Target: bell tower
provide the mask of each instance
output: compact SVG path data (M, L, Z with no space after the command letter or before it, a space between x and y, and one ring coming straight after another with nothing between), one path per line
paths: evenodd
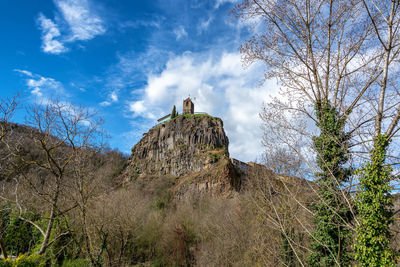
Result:
M183 114L194 114L194 106L193 102L192 102L190 97L189 97L183 101Z

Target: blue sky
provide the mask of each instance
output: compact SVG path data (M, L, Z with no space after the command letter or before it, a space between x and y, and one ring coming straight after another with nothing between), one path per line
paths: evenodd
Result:
M104 127L111 137L110 146L127 153L155 123L156 119L170 112L174 104L181 113L182 100L188 96L196 97L194 110L205 112L223 119L226 132L229 138L231 156L244 161L256 160L262 152L261 140L262 136L261 122L258 116L263 102L277 90L277 85L270 80L260 85L264 70L263 65L257 64L243 68L239 51L240 44L251 36L253 29L250 25L238 22L229 12L237 0L164 0L156 1L110 0L25 0L13 1L0 1L0 25L3 38L0 44L0 60L1 97L10 97L18 92L22 94L24 104L30 104L55 99L94 109L105 119ZM15 117L17 121L23 123L24 114L20 113Z

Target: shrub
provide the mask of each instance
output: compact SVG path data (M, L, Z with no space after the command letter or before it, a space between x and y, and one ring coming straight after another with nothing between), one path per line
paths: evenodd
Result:
M62 267L90 267L91 265L91 263L89 259L84 259L80 258L78 259L68 259L63 262Z
M15 255L19 255L21 253L26 253L32 249L39 240L41 236L38 230L30 224L20 219L15 215L11 214L8 224L6 226L7 229L4 238L5 243L8 251ZM24 216L28 217L29 219L33 220L37 219L37 215L25 214Z
M21 254L17 259L13 260L9 258L5 259L0 259L0 267L37 267L46 266L46 259L44 255L39 255L33 254L31 255Z
M0 267L12 267L13 265L10 259L8 258L6 259L0 258Z
M211 159L212 159L212 162L216 162L220 159L220 155L216 153L211 153L209 154Z

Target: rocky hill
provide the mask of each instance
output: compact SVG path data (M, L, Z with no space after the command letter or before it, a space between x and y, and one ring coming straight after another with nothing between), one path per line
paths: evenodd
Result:
M167 122L151 128L133 148L128 164L123 176L125 182L146 179L150 177L167 177L175 179L173 190L178 196L183 197L189 193L193 194L206 192L215 195L229 195L233 192L240 190L242 182L240 171L229 157L228 145L229 141L225 133L222 120L208 115L193 115L186 114L177 117Z

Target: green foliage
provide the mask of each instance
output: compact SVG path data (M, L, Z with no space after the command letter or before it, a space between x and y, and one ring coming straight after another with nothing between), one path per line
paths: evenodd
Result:
M220 155L216 153L209 153L210 157L211 158L213 162L217 162L220 158Z
M206 117L214 119L221 120L221 118L212 116L208 114L180 114L176 113L176 115L173 119L171 113L171 119L163 123L156 125L155 127L167 124L176 119L180 117L191 118L195 118Z
M44 255L39 255L33 254L28 256L24 255L19 256L13 263L13 266L20 267L31 267L46 266L46 259Z
M28 255L21 254L17 259L13 260L9 258L5 259L0 259L0 267L42 267L46 266L46 259L44 255L39 255L33 254L28 256Z
M72 234L66 234L59 237L47 248L45 254L49 262L53 265L59 265L64 261L64 257L68 258L72 258L77 253L76 250L81 251L81 249L77 248L72 236ZM49 239L52 240L61 233L66 231L69 221L69 217L65 216L62 220L58 219L54 220L53 227ZM41 235L35 246L31 248L31 252L38 253L42 244L43 240L43 236ZM43 218L34 222L43 228L46 226L49 214L44 214Z
M350 260L349 246L351 233L346 224L351 221L352 217L348 205L344 200L340 188L347 181L351 171L343 166L348 161L347 152L347 148L348 136L343 132L344 122L343 120L338 119L338 113L327 100L316 104L315 108L318 120L317 125L320 130L320 135L314 138L314 148L317 153L316 161L321 171L316 174L316 182L318 186L318 199L313 203L312 207L315 212L313 221L315 225L315 231L311 238L310 247L312 251L307 260L310 266L330 266L339 265L344 266L349 264Z
M374 140L374 148L371 153L370 160L365 167L358 171L360 183L360 191L356 198L356 203L360 217L360 225L356 228L357 235L356 240L357 242L354 247L356 252L355 257L360 266L394 266L395 251L391 249L390 244L391 235L389 229L390 224L393 222L392 197L390 193L392 189L390 185L390 177L391 167L385 166L386 152L389 143L387 136L381 135Z
M18 255L21 253L26 253L30 251L39 241L41 237L40 232L31 224L18 218L16 214L10 213L5 226L6 232L4 238L4 242L6 246L7 251L14 255ZM31 214L24 214L23 216L34 221L37 219L37 215Z
M88 259L84 259L80 258L78 259L70 259L64 260L63 264L60 266L65 267L88 267L92 266L91 261Z
M219 119L221 118L214 117L208 114L183 114L179 116L183 116L187 118L191 118L195 117L193 118L202 117L207 117L212 118Z
M173 118L177 117L176 108L174 104L171 114L171 119L175 119Z
M10 259L6 259L0 258L0 267L12 267L13 265Z

